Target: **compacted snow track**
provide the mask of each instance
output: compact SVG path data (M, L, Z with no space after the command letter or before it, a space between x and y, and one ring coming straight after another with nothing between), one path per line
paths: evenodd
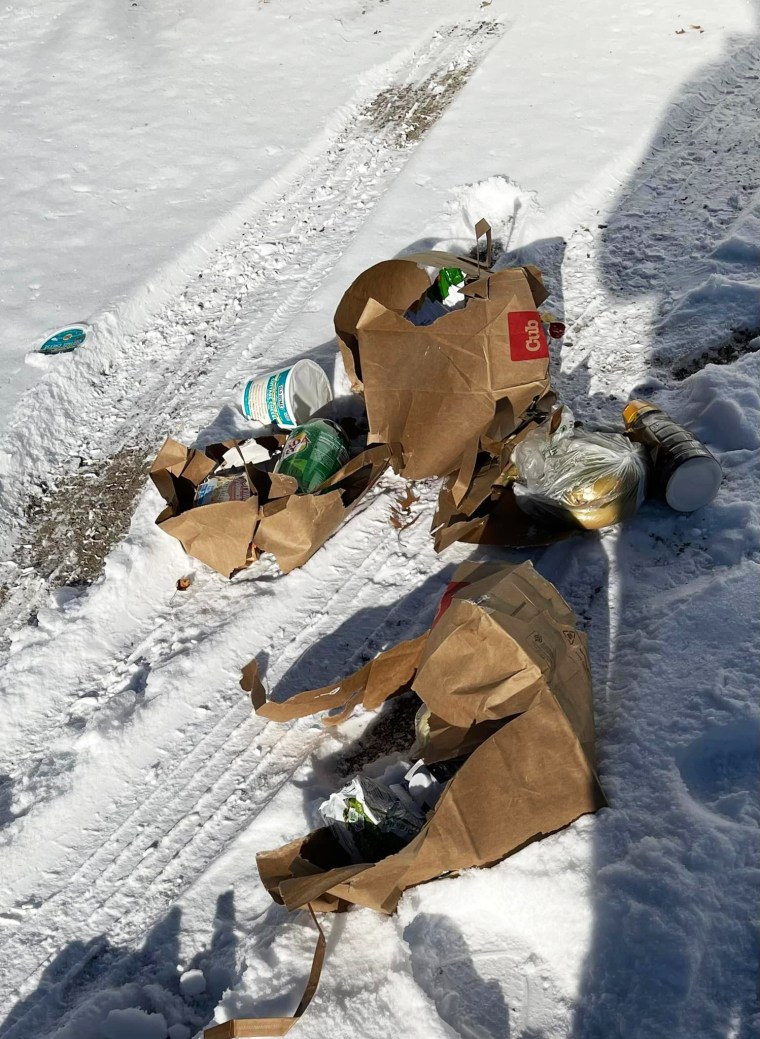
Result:
M6 533L6 551L35 537L24 518L32 509L44 516L82 491L82 472L97 476L87 486L90 510L96 514L113 494L114 481L125 487L119 508L110 507L109 525L119 524L119 512L128 517L134 497L134 482L124 478L124 456L137 471L137 483L144 472L143 458L155 450L167 433L192 435L212 420L222 406L236 401L243 379L292 360L300 352L287 332L399 172L410 154L468 79L488 49L503 32L499 22L486 20L442 28L381 81L374 93L363 92L290 172L284 186L278 180L240 209L242 226L204 262L187 284L174 294L157 284L142 301L95 321L94 343L61 372L52 373L35 392L35 409L48 410L51 420L39 429L29 427L23 407L10 431L5 451L24 461L15 480L8 481L3 503L12 521ZM45 590L34 591L40 567L8 568L0 620L12 625ZM55 577L59 559L45 551L45 571ZM150 296L164 300L156 312ZM82 580L76 572L64 576Z
M193 710L191 724L162 742L158 759L145 772L140 795L131 788L105 805L103 817L91 819L88 836L67 859L60 859L46 874L33 899L5 914L6 933L0 942L0 972L16 998L23 996L64 941L106 933L114 940L137 943L144 932L272 798L323 737L321 726L304 722L291 728L257 722L234 680ZM331 630L332 618L367 609L372 618L362 640L394 641L394 631L415 621L403 607L403 594L428 540L426 523L420 521L408 543L402 544L389 524L382 493L364 515L354 521L350 537L337 535L329 573L292 575L301 583L303 607L285 619L273 608L268 636L260 608L256 613L257 636L251 639L249 611L259 597L255 582L245 582L247 595L229 612L224 611L224 596L214 596L227 641L231 630L251 653L278 656L268 675L275 684L305 649ZM114 696L86 722L83 733L69 742L67 769L81 742L92 748L113 725L130 726ZM212 628L190 649L185 668L231 670ZM170 668L177 649L161 641L160 628L152 646L150 638L142 640L141 657L160 678L161 667ZM182 630L193 630L197 614L209 608L198 598L196 611L190 603L182 611ZM168 694L147 677L144 699ZM356 666L360 661L355 652L345 665ZM57 734L48 732L43 742L54 743ZM400 614L392 607L401 598Z
M120 657L79 652L90 639L96 644L100 620L97 600L109 583L92 588L93 610L68 619L38 652L36 668L40 675L70 657L77 662L68 674L59 669L57 685L39 705L38 719L26 716L17 743L5 745L13 762L5 781L25 786L30 796L21 843L36 844L42 826L49 851L31 891L23 876L14 878L24 892L2 916L0 935L0 973L13 999L24 998L65 942L108 934L111 941L139 944L142 935L272 799L325 735L319 724L304 722L288 728L257 721L237 684L238 668L251 654L271 662L267 679L275 686L308 648L332 631L336 617L354 616L358 640L347 639L348 657L336 663L337 673L362 663L356 645L380 647L417 622L418 605L406 601L406 594L424 581L425 564L432 555L427 529L436 487L420 485L424 498L412 508L417 521L402 538L389 523L389 491L375 490L369 502L331 542L330 567L309 565L287 577L266 576L225 584L209 576L170 612L141 620ZM182 701L182 675L208 673L209 697L192 696L182 724L169 729L147 756L133 753L141 738L141 713L159 710L157 700ZM68 794L92 803L87 830L72 840L65 806L58 820L56 798L69 805ZM80 788L77 766L93 767L92 754L101 758L104 781L102 796ZM136 786L109 783L108 771L118 772L136 767ZM282 583L292 585L286 608L276 605ZM24 1035L24 1024L14 1018L9 1035ZM42 770L47 780L36 789L28 780ZM12 657L5 672L12 686L17 658ZM421 603L428 609L437 592ZM231 676L220 687L219 674ZM82 970L91 958L83 953Z
M724 935L750 885L742 860L753 844L742 795L753 761L746 735L752 660L738 662L717 618L733 607L735 632L748 631L749 577L758 556L748 488L753 437L730 409L712 404L735 391L749 415L754 407L748 357L733 370L702 371L680 391L670 369L688 359L684 327L709 293L724 307L711 335L742 296L729 293L730 278L752 293L756 276L742 260L756 182L753 138L731 107L753 78L758 47L747 45L732 62L690 84L624 189L605 175L577 205L584 215L560 250L554 237L546 270L568 326L558 388L588 422L617 420L621 402L640 381L719 451L727 478L716 505L691 519L648 504L628 526L550 549L536 558L543 573L557 583L590 631L603 776L616 807L500 865L465 877L455 900L444 884L416 889L405 902L406 931L361 912L340 920L322 991L303 1026L319 1035L341 1015L340 1034L389 1034L391 993L375 964L389 954L388 986L398 982L413 1016L425 991L439 1013L425 1038L484 1027L481 1034L566 1035L580 994L576 1035L611 1034L610 999L627 1023L647 1020L650 1034L681 1034L682 1013L702 1011L718 986L707 956L684 972L684 993L657 1003L630 987L632 954L618 942L622 928L662 974L707 931L728 958ZM128 536L109 553L103 577L72 598L56 565L9 569L2 619L12 632L3 680L3 761L0 765L0 848L8 853L0 921L3 1039L80 1034L89 999L97 1020L99 993L134 985L128 1006L146 1006L153 975L130 953L223 862L225 872L253 873L253 851L309 826L316 759L334 737L309 718L284 727L256 719L238 685L240 665L255 654L278 694L326 682L424 627L463 546L436 558L428 534L437 486L419 483L406 531L392 528L388 509L404 483L389 475L370 493L346 526L304 568L282 577L266 560L229 583L195 565L152 524L159 502L151 488L140 496ZM374 81L296 163L241 208L235 233L218 234L184 287L159 279L155 293L97 321L92 345L46 376L35 395L51 422L43 432L18 419L5 449L25 461L23 479L5 491L9 546L33 535L23 516L37 484L43 512L78 471L109 467L130 451L138 468L166 434L209 440L236 420L232 408L243 380L313 348L303 329L327 274L392 185L414 148L504 30L497 21L480 21L439 30ZM290 991L294 957L286 953L251 967L244 989L265 1003L270 992ZM705 175L696 141L724 142L730 133L731 171L719 186ZM700 217L680 203L680 177L712 207ZM258 955L273 935L267 922L254 926L244 956ZM662 894L642 878L680 868L678 888ZM217 996L201 1009L189 1002L184 1036L212 1014ZM447 988L462 976L473 981L466 1014ZM689 873L700 840L713 851L729 825L731 841ZM657 838L665 851L640 877L636 860ZM750 763L720 775L723 745ZM363 954L378 974L376 992L356 970ZM268 900L260 891L245 906L251 920ZM737 952L736 982L723 1002L744 997ZM700 246L676 276L680 253L693 241ZM174 592L176 577L194 571L189 592ZM546 990L531 1008L531 971ZM647 940L651 920L666 934L657 947ZM328 363L334 348L325 342L311 354ZM130 517L134 489L122 501Z

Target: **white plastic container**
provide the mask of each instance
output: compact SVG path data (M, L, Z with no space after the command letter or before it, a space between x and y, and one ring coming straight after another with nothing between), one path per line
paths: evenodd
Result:
M246 418L264 424L274 423L284 429L292 429L302 424L332 399L331 385L327 375L319 365L308 359L301 359L290 367L281 369L248 381L243 390L241 406Z

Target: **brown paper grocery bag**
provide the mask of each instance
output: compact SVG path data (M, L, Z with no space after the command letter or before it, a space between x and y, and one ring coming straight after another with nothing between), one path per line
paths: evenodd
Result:
M399 470L411 479L445 475L458 468L483 440L500 440L514 432L531 406L550 391L548 346L537 308L544 295L539 279L521 267L488 275L465 286L466 306L443 316L430 325L419 327L371 297L356 324L358 347L371 441L400 443L404 455Z
M334 317L336 336L345 369L354 392L361 393L363 389L357 337L357 323L369 299L374 299L387 309L402 315L430 288L430 280L424 267L457 267L471 278L478 278L484 273L490 273L492 258L491 226L482 218L475 226L475 241L485 237L486 245L484 263L443 251L426 251L409 254L403 258L382 261L360 274L346 291L339 304Z
M342 717L359 704L373 707L408 687L415 690L432 713L430 741L420 754L427 762L469 755L449 783L420 833L402 850L375 863L352 863L326 827L256 857L261 878L274 899L292 909L310 902L320 911L336 910L352 903L391 913L407 887L462 869L493 864L519 848L606 804L595 772L593 716L586 638L576 627L574 615L553 586L538 575L529 562L517 565L467 564L457 571L435 623L426 635L387 651L344 681L303 693L281 704L263 702L255 671L247 668L242 685L255 696L260 714L282 720L337 709Z
M548 347L537 307L548 297L539 270L532 266L492 272L491 227L482 219L475 227L476 239L486 238L485 262L440 251L426 251L379 263L361 274L345 293L335 313L336 337L352 389L365 397L372 442L400 444L402 451L393 466L411 479L448 474L474 455L515 432L533 401L549 396ZM452 311L425 328L416 326L403 316L431 287L424 267L459 267L468 279L463 291L468 300L464 310Z
M317 910L332 911L356 903L381 912L392 913L406 888L467 868L492 865L527 844L560 829L585 813L593 812L605 804L598 782L558 702L544 690L471 754L447 786L426 824L414 840L399 852L373 864L345 864L343 853L326 827L278 849L256 855L261 879L275 900L294 910L310 900Z
M193 507L195 492L205 477L212 473L227 450L246 441L229 441L207 447L204 451L189 448L169 438L159 452L150 470L150 477L168 505L155 520L162 530L178 539L188 553L229 578L251 564L262 551L272 552L284 574L304 564L338 528L389 465L393 450L385 445L373 445L353 458L314 494L296 494L296 482L292 477L268 472L255 465L244 465L252 495L247 501L224 502ZM285 438L268 436L254 439L271 452L279 447Z

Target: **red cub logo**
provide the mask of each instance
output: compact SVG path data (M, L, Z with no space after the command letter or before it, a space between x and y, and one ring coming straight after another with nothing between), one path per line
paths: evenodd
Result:
M549 357L548 346L538 311L526 311L524 312L509 312L508 317L508 326L510 341L510 356L512 361L524 361Z

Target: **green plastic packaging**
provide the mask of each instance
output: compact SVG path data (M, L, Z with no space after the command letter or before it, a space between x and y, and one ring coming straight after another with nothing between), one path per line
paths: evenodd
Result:
M449 268L444 267L440 269L437 277L435 281L428 291L427 296L437 302L445 302L451 289L463 284L465 280L464 273L458 268L453 267Z

